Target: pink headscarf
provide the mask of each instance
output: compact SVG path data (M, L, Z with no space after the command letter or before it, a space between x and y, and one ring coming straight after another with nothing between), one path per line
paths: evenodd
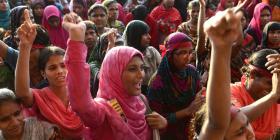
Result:
M269 5L264 3L261 3L257 4L254 10L253 18L251 20L248 26L248 28L249 28L253 29L256 34L258 40L261 41L262 39L261 21L260 19L261 17L261 13L264 9L268 9L270 12L271 14L271 9Z
M102 64L100 71L99 90L96 96L104 99L109 100L116 98L119 103L126 117L127 121L127 125L123 125L122 127L129 127L122 129L127 131L127 129L131 130L139 139L144 140L151 139L151 131L148 126L145 119L145 113L146 109L145 105L139 96L133 96L129 95L125 89L121 78L125 68L130 61L134 56L139 56L142 60L143 58L142 54L137 50L131 47L121 46L123 47L116 47L111 49L106 55ZM130 137L135 140L135 137ZM124 137L123 135L119 137Z
M43 27L45 27L48 32L50 39L52 44L61 48L66 49L67 47L68 32L63 29L62 24L62 18L61 14L59 10L56 6L50 5L51 6L47 6L44 10L43 18L42 23ZM59 17L60 21L59 26L56 28L51 27L48 22L48 19L53 16Z
M216 12L219 11L223 11L227 9L225 9L225 5L227 1L228 0L221 0L218 5L216 11ZM237 4L236 0L233 0L235 6Z

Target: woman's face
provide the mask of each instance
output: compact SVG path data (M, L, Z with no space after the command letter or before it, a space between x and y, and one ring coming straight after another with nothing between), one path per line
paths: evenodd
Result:
M268 46L270 48L275 47L273 45L276 44L280 44L280 30L272 30L274 31L269 31L268 36L268 43L271 44L272 44L272 47ZM278 47L280 47L279 45Z
M140 94L141 94L141 85L143 80L144 74L145 76L144 68L144 64L142 59L138 56L134 56L127 65L122 74L122 77L121 77L124 88L127 92L128 94L132 96L136 96Z
M241 19L241 23L242 29L246 29L248 25L246 17L245 18L244 13Z
M21 114L21 109L19 105L13 102L9 101L8 101L1 104L0 109L0 129L5 136L10 137L21 136L22 132L23 134L24 124L24 118L22 112Z
M199 8L199 6L192 6L192 8L188 10L188 11L190 18L196 21L198 20Z
M8 7L8 5L7 0L0 0L0 11L6 11Z
M96 9L91 13L90 18L93 23L94 21L94 25L95 24L97 28L102 28L106 27L107 23L107 17L108 19L107 15L103 9L99 8Z
M110 19L114 19L115 21L118 17L119 16L118 5L117 3L113 3L109 5L108 8L108 18Z
M150 33L146 33L144 34L143 34L141 38L141 43L140 41L141 45L141 46L146 47L148 47L150 45L151 37L149 34Z
M85 35L85 45L86 43L87 47L91 48L94 47L97 41L97 37L98 38L96 31L95 33L95 30L91 29L87 29L89 30L86 30Z
M51 55L47 63L46 64L45 69L43 73L43 77L46 77L50 85L51 86L58 87L62 86L66 86L66 79L67 70L64 63L62 55Z
M83 14L83 9L84 9L83 5L80 4L76 2L73 2L73 10L77 15L82 16Z
M60 23L60 21L59 17L55 16L51 16L48 20L49 25L54 28L55 28L59 27Z
M251 93L253 98L256 100L257 100L263 97L269 93L271 91L272 87L272 79L264 76L263 77L259 77L255 76L254 78L250 78L250 82L249 82L251 90L250 91L254 93Z
M238 112L232 121L231 120L230 126L227 131L225 138L227 140L254 140L255 138L253 130L246 116L242 112Z
M41 17L43 16L43 12L44 10L43 6L39 4L37 4L34 8L33 10L34 16Z
M268 9L264 9L261 11L260 20L260 21L262 29L263 29L264 26L269 22L271 18L271 14L269 10Z
M181 47L179 48L175 50L174 50L173 54L173 58L172 61L174 62L172 62L176 69L179 70L184 70L189 62L190 62L190 58L192 54L193 50L192 47Z

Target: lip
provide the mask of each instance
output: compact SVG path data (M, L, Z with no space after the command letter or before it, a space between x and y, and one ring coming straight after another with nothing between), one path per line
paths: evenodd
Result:
M134 87L138 90L141 90L142 81L134 83Z
M55 80L61 81L65 81L66 77L67 76L59 76L55 78L57 79Z

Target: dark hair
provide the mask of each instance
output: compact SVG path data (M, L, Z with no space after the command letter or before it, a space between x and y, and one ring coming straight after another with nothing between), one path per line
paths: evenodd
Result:
M51 56L55 55L59 55L64 56L65 52L66 51L58 47L54 46L48 46L50 47L43 48L40 53L38 62L39 70L44 70L48 61Z
M86 26L86 30L92 29L93 30L97 33L97 29L95 24L91 21L89 20L85 20L87 21L82 21L84 22Z
M192 7L199 7L199 5L200 5L198 0L194 0L190 1L187 7L188 10L192 9Z
M142 52L146 49L145 47L141 46L141 43L142 35L149 33L150 28L149 27L145 22L138 20L133 20L129 22L125 29L123 36L126 45L133 47Z
M251 55L248 61L248 64L251 65L256 66L254 67L260 68L264 70L267 70L269 72L266 67L265 64L268 62L266 56L270 55L271 54L278 54L278 52L274 50L270 49L263 49L261 50L256 52ZM249 67L247 66L249 65L246 65L241 68L242 75L243 74L248 76L250 72L251 72ZM259 76L261 75L257 75L255 76Z
M117 1L113 0L105 0L101 3L108 9L109 6L114 3L119 3Z
M31 9L33 10L39 5L43 7L44 9L45 5L43 2L33 2L31 5Z
M23 12L26 8L27 9L29 8L26 6L18 6L12 9L10 14L11 18L11 36L13 40L15 35L16 35L16 31L19 26L21 25L20 21L22 14L23 16Z
M39 25L37 25L36 29L37 33L36 37L33 43L33 44L37 44L45 46L45 47L50 45L51 44L50 39L48 33L46 29Z
M5 88L0 88L0 107L3 103L8 102L13 102L17 104L21 103L20 102L19 99L17 99L13 91L9 89Z
M107 8L101 4L95 4L91 6L88 11L88 16L90 17L94 10L98 9L102 9L105 13L107 16Z
M266 24L263 30L263 35L261 43L262 43L261 46L263 48L269 48L268 43L269 38L268 37L270 31L280 30L280 23L278 22L270 22Z
M146 18L148 14L148 10L146 6L142 5L138 5L132 10L131 14L132 13L134 21L135 20L140 20L145 21Z

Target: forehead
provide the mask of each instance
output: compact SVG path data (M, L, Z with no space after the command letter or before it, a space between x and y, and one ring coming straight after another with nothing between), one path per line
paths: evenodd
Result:
M48 20L51 21L55 21L59 20L59 17L55 16L51 16L51 18L50 16Z
M96 33L94 29L90 28L88 28L87 30L86 28L86 33L94 33L92 32Z
M180 46L180 47L175 50L178 51L188 51L194 49L192 47L188 46L189 47L185 46Z
M103 8L95 8L94 10L93 8L92 14L96 15L97 14L106 14L106 13Z
M266 14L270 14L270 13L269 9L265 8L261 11L261 15Z
M54 55L50 56L46 65L49 66L47 65L51 65L63 63L63 57L65 56L59 55Z
M113 8L118 7L118 4L115 2L114 2L112 3L109 5L108 4L108 8L115 7Z
M143 61L140 56L136 55L137 56L132 57L128 64L127 65L127 66L136 65L142 65L143 63Z
M11 101L9 101L2 103L0 106L0 117L4 117L8 115L10 115L19 110L20 110L20 106L16 103Z

